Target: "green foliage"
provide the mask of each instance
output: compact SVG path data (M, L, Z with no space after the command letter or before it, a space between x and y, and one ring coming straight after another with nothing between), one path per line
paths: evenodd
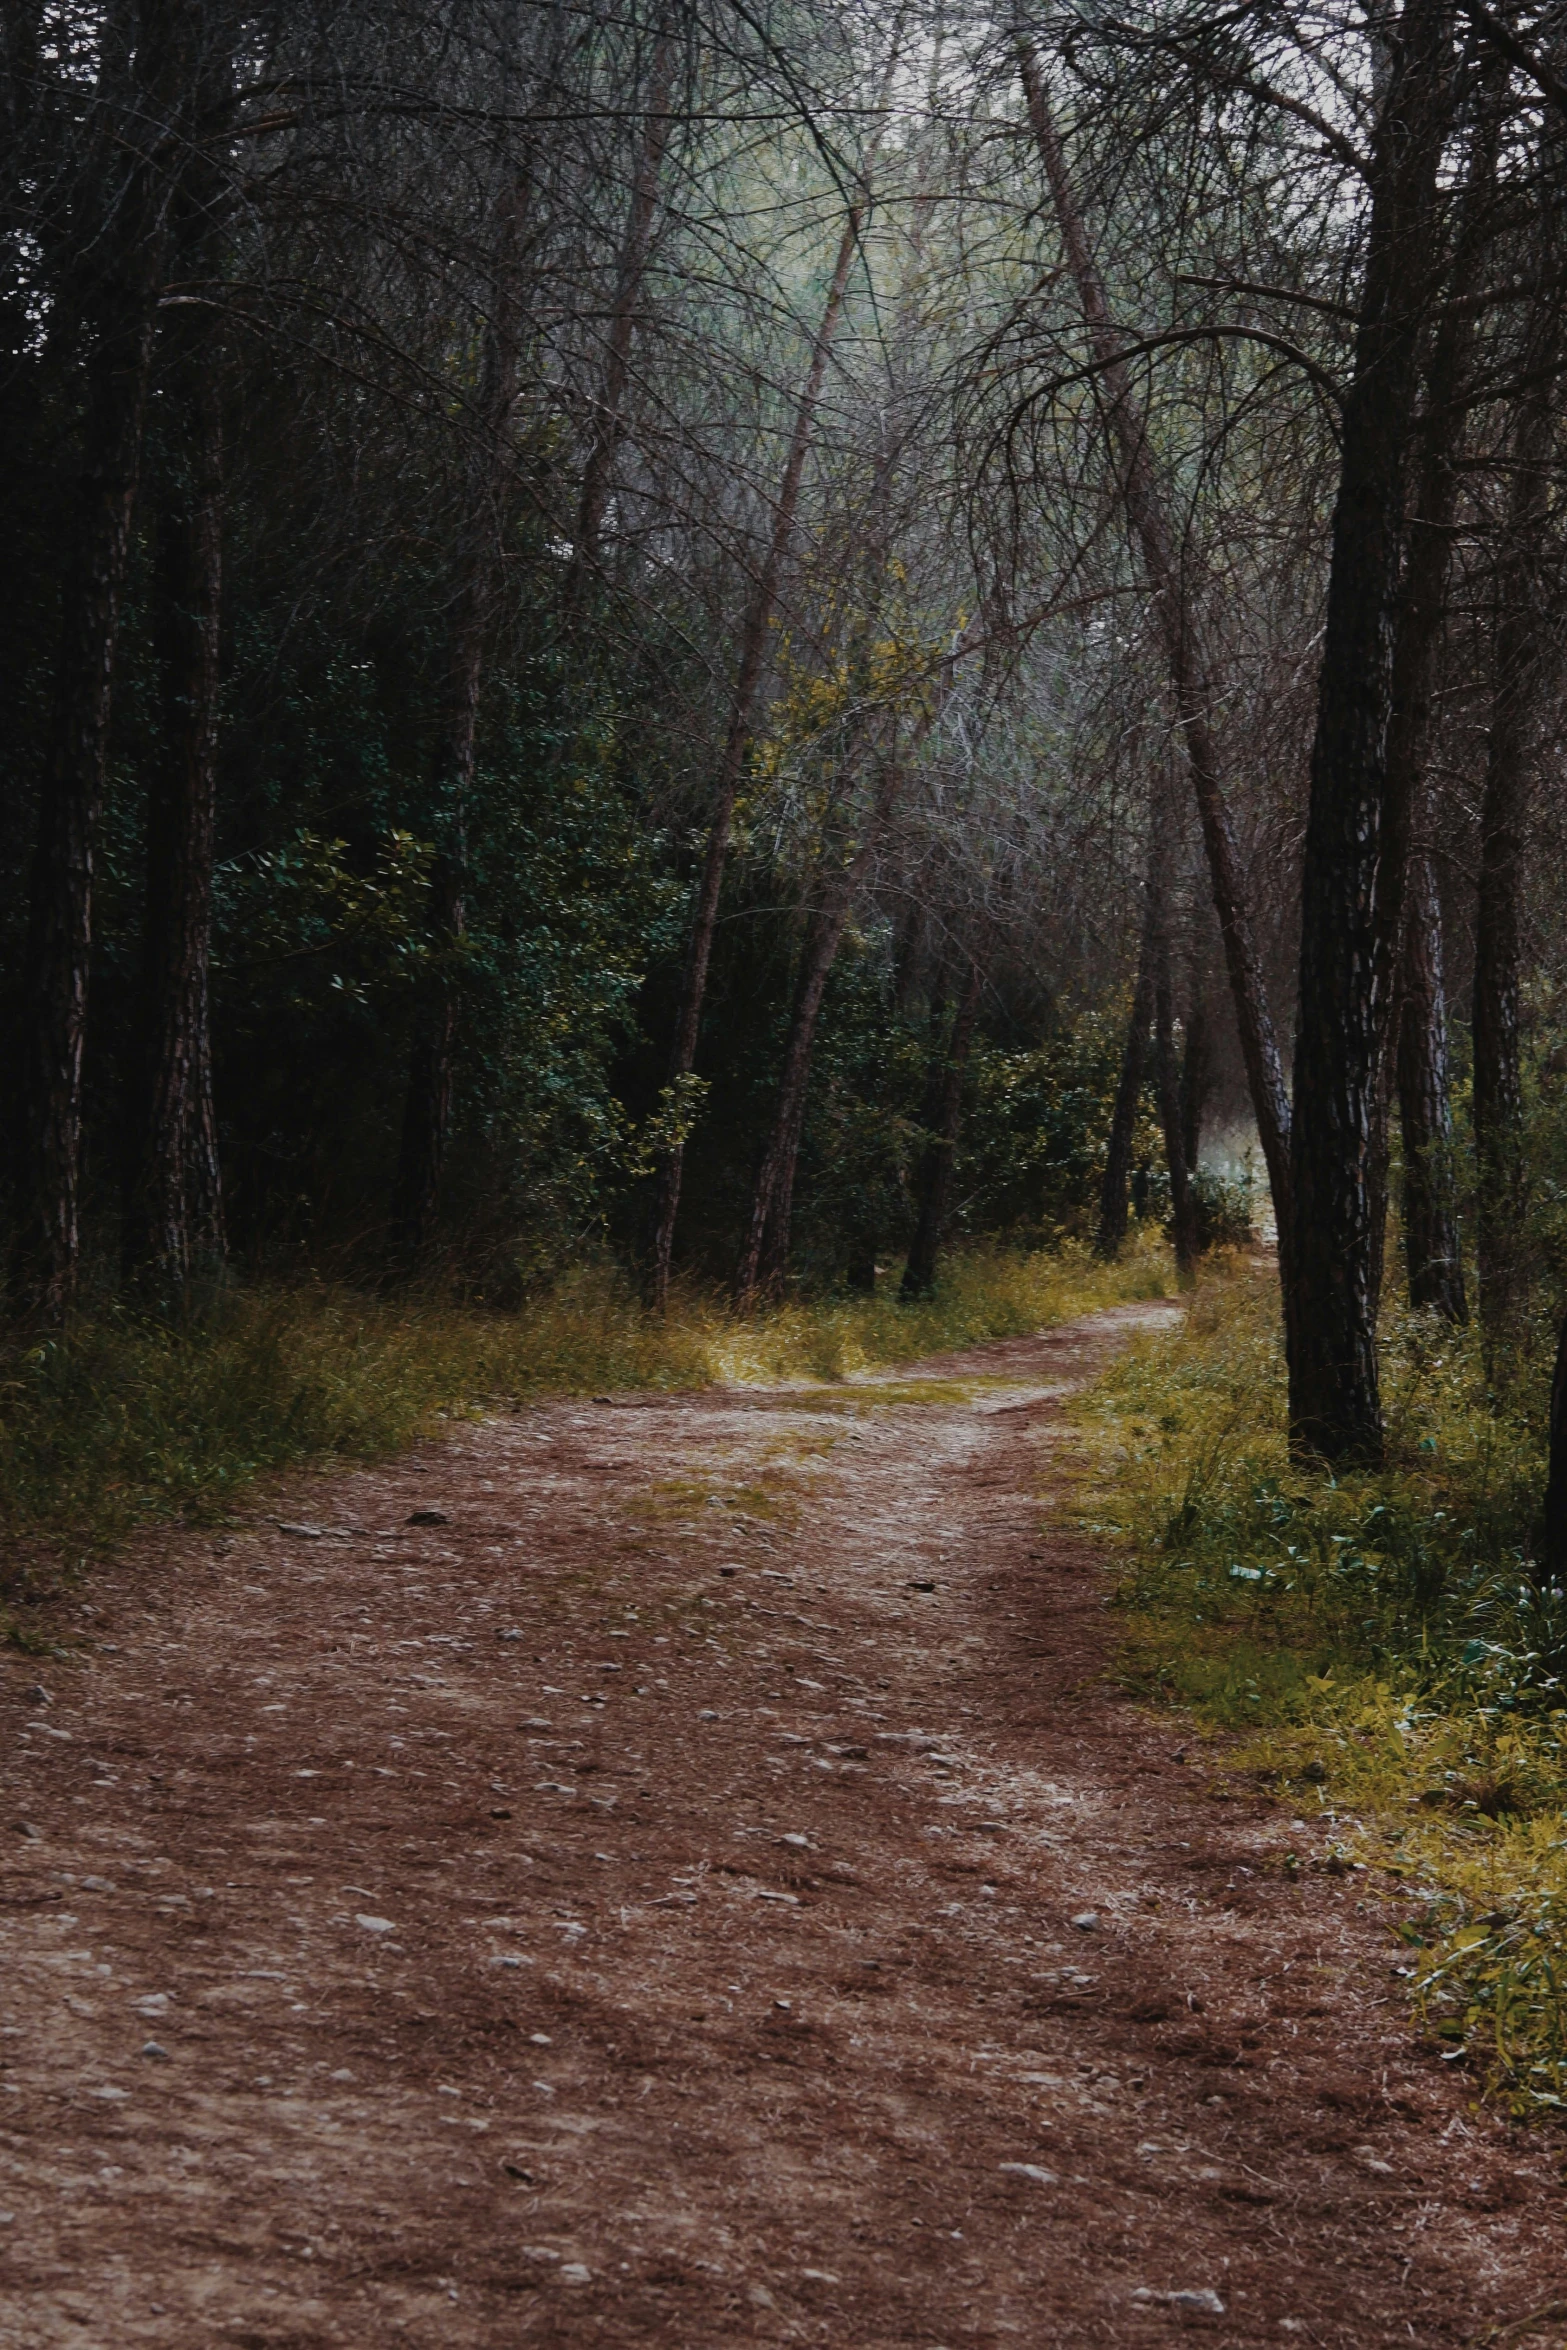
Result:
M643 1124L628 1162L634 1173L650 1175L659 1156L682 1149L697 1125L710 1089L710 1082L691 1071L676 1077L661 1089L653 1110Z
M841 1277L846 1262L873 1245L890 1254L906 1242L911 1228L915 1172L925 1143L924 1115L930 1035L926 1017L899 1016L887 1003L887 937L870 934L847 941L829 995L814 1064L800 1181L802 1261L822 1278ZM976 1037L970 1060L954 1185L957 1228L971 1239L1004 1235L1010 1245L1043 1247L1092 1227L1124 1041L1123 1007L1062 1020L1042 1042L1023 1048ZM1136 1162L1155 1169L1146 1221L1152 1228L1163 1214L1166 1192L1160 1140L1149 1101L1144 1100L1135 1139Z
M1530 1224L1529 1239L1532 1264L1558 1294L1567 1293L1567 1122L1562 1115L1561 1081L1567 1070L1567 989L1536 974L1526 992L1523 1055L1524 1123Z
M1099 1455L1092 1519L1125 1543L1126 1675L1152 1701L1187 1704L1210 1733L1230 1733L1225 1765L1288 1789L1290 1802L1331 1821L1343 1851L1361 1851L1419 1912L1403 1924L1407 1978L1420 2016L1450 2054L1465 2056L1523 2109L1561 2103L1567 2027L1567 1837L1567 1593L1540 1584L1529 1562L1543 1469L1541 1385L1522 1381L1503 1410L1487 1387L1473 1336L1391 1309L1382 1331L1389 1464L1379 1475L1314 1475L1288 1458L1275 1280L1270 1270L1234 1266L1202 1287L1182 1331L1134 1345L1082 1407Z
M899 1013L892 997L891 938L881 926L846 937L830 986L815 1052L797 1190L797 1253L800 1265L822 1282L841 1281L849 1264L879 1255L886 1261L900 1254L912 1227L912 1182L922 1139L919 1119L926 1079L927 1024Z
M1195 1207L1199 1248L1203 1251L1244 1248L1252 1243L1255 1233L1259 1184L1254 1161L1249 1153L1241 1166L1228 1174L1212 1168L1198 1168L1190 1182Z
M604 718L555 745L546 763L521 711L477 780L470 914L464 966L460 1115L484 1157L469 1169L468 1221L475 1222L474 1188L490 1185L489 1217L545 1267L557 1268L567 1246L601 1230L612 1201L647 1161L648 1138L639 1135L616 1086L617 1062L635 1031L639 992L650 960L677 948L683 908L661 837L640 821L635 780L623 774L613 731ZM700 1101L696 1083L654 1111L663 1125L692 1122Z
M215 998L218 1110L227 1148L231 1232L242 1255L265 1262L279 1239L322 1253L376 1254L388 1210L413 1024L422 993L436 980L455 986L460 1002L448 1201L452 1245L467 1277L492 1294L518 1264L555 1271L570 1244L600 1232L607 1210L637 1171L640 1150L617 1082L649 964L678 953L681 897L666 837L646 821L649 775L632 760L616 695L599 683L566 684L547 661L519 659L490 673L473 784L461 811L451 805L432 734L443 645L429 609L411 605L380 615L376 659L348 659L334 636L353 616L322 612L313 627L277 637L266 604L244 613L235 700L267 694L266 722L232 729L231 831L218 877ZM460 859L464 925L455 942L435 924L430 885L438 855ZM137 918L133 892L120 919Z
M1125 1038L1125 1014L1118 1005L1110 1011L1084 1014L1029 1050L1008 1050L987 1043L976 1051L972 1107L963 1133L960 1186L972 1200L971 1213L979 1226L1043 1234L1077 1224L1095 1202L1102 1172ZM1145 1107L1133 1154L1141 1164L1163 1158Z
M426 965L431 951L420 921L434 857L434 846L397 827L375 841L370 871L356 869L346 839L327 839L305 826L277 849L257 851L220 875L225 953L230 969L278 976L292 1010L307 1013L313 993L323 987L366 1007L377 992L404 985Z

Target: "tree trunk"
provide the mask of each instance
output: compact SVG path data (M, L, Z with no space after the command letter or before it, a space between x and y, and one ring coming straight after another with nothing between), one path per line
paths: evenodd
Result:
M950 1212L956 1150L960 1129L964 1078L982 991L982 977L977 961L972 961L946 1050L931 1069L927 1105L927 1142L920 1166L916 1225L900 1287L901 1298L911 1301L933 1293L938 1259Z
M1115 1260L1125 1239L1128 1220L1128 1191L1134 1135L1146 1065L1149 1027L1154 1007L1154 941L1151 905L1145 904L1136 980L1113 1111L1101 1188L1095 1250L1102 1259Z
M747 1234L735 1280L736 1305L742 1311L752 1310L761 1291L776 1291L787 1274L794 1179L803 1127L811 1056L821 1005L842 936L892 810L901 780L900 767L890 762L866 821L865 831L848 867L827 890L807 929L771 1128L755 1182Z
M392 1256L401 1270L412 1270L427 1259L435 1241L450 1125L467 909L468 832L486 643L499 573L508 460L508 427L516 396L522 304L520 270L529 187L520 176L507 191L498 242L494 307L484 341L475 447L470 462L458 548L442 728L435 759L434 786L440 835L424 911L431 966L417 994L392 1209Z
M1513 477L1508 525L1498 584L1487 763L1481 817L1472 1030L1479 1306L1487 1357L1494 1369L1516 1333L1525 1284L1522 1226L1527 1202L1523 1158L1519 1015L1521 978L1519 901L1524 824L1545 654L1540 568L1548 504L1553 415L1548 389L1529 395L1517 419L1511 451Z
M231 60L215 37L200 58L197 130L174 203L171 264L176 300L162 333L163 424L157 549L164 745L148 789L142 1040L136 1062L141 1091L131 1121L134 1154L122 1236L125 1276L167 1311L183 1308L194 1285L214 1276L223 1261L225 1238L211 1052L210 985L220 712L225 446L222 345L204 285L219 269L226 210L222 175L202 142L202 131L221 120L231 89Z
M1379 990L1392 877L1384 868L1393 636L1402 549L1402 484L1414 410L1418 332L1427 305L1437 168L1450 109L1450 26L1444 0L1409 0L1401 20L1402 44L1379 121L1372 157L1372 209L1353 379L1346 399L1302 883L1302 937L1292 1131L1293 1231L1285 1302L1292 1441L1302 1453L1332 1461L1381 1459L1382 1431L1375 1332L1377 1247L1373 1158L1387 1012Z
M444 770L450 832L436 859L426 902L425 926L431 949L431 967L416 1004L393 1202L393 1247L397 1264L410 1271L426 1260L435 1241L450 1122L459 1006L459 971L466 926L466 804L472 779L474 735L482 669L483 628L459 629L452 678L453 713L449 722Z
M865 213L863 202L850 207L795 419L766 554L743 621L739 663L676 1011L668 1078L671 1088L693 1070L734 808L750 746L769 633L789 545L817 408ZM655 1309L662 1311L667 1299L683 1170L683 1145L662 1153L657 1167L650 1236L650 1293Z
M1388 757L1389 858L1401 868L1382 918L1388 1020L1403 1149L1403 1223L1410 1302L1435 1308L1456 1323L1466 1319L1452 1162L1446 1015L1439 902L1428 842L1432 800L1427 775L1434 689L1455 498L1460 379L1455 337L1444 324L1430 379L1425 457L1393 657L1393 704ZM1385 1103L1376 1158L1385 1197Z
M1457 1326L1468 1321L1453 1163L1447 1023L1443 967L1441 912L1430 851L1421 843L1412 855L1407 886L1401 1013L1398 1030L1397 1077L1403 1145L1403 1224L1409 1297L1414 1307L1433 1310Z
M676 1088L693 1069L735 803L748 756L769 635L792 535L800 490L827 368L870 201L868 180L880 131L868 155L859 193L849 208L797 409L766 553L744 616L735 688L677 1005L669 1066L669 1087ZM650 1222L649 1287L654 1310L662 1311L667 1300L683 1172L684 1146L678 1144L659 1157ZM885 113L899 61L905 21L899 12L878 92L878 113Z
M1282 1262L1287 1258L1290 1228L1290 1111L1281 1061L1246 902L1239 855L1207 715L1215 700L1176 546L1156 485L1148 448L1146 418L1136 400L1075 198L1036 59L1026 40L1017 48L1029 114L1092 344L1121 468L1121 495L1153 594L1177 719L1193 784L1253 1109L1274 1199Z
M1189 1185L1195 1178L1199 1169L1203 1120L1212 1081L1212 1043L1209 1004L1197 970L1192 969L1181 1077L1181 1122L1182 1152Z
M577 612L589 581L598 571L603 526L615 464L622 436L632 347L657 206L660 174L671 125L669 106L675 58L674 34L666 17L656 35L631 198L605 348L604 370L579 497L576 531L563 594L568 619Z
M167 107L176 24L173 9L150 7L143 16L132 87L107 95L122 135L106 122L96 233L86 233L79 278L68 296L87 342L80 470L62 609L51 734L32 869L23 986L23 1034L17 1150L16 1290L23 1307L50 1322L63 1318L72 1303L79 1269L82 1090L97 840L103 801L117 640L142 450L147 379L166 242L167 157L158 152Z
M1157 1085L1171 1196L1172 1237L1178 1272L1185 1278L1192 1274L1198 1253L1195 1214L1186 1156L1180 1069L1175 1047L1173 993L1168 926L1162 921L1155 944L1154 1014Z
M876 1248L874 1238L862 1233L852 1239L844 1276L846 1288L853 1293L866 1296L875 1296L877 1277Z
M1500 93L1483 94L1444 312L1427 373L1421 455L1394 646L1385 828L1389 886L1382 894L1379 943L1387 1036L1382 1057L1396 1084L1404 1161L1402 1215L1409 1299L1458 1324L1466 1318L1452 1151L1448 1053L1440 910L1429 843L1433 804L1428 774L1438 660L1443 627L1473 334L1473 312L1460 298L1471 288L1491 225ZM1385 1190L1386 1140L1377 1154Z
M175 315L166 408L175 436L158 530L165 748L149 788L144 959L145 1036L140 1059L145 1091L134 1124L139 1144L124 1233L125 1273L168 1310L179 1310L195 1281L221 1263L225 1241L212 1081L209 990L215 848L222 597L223 423L218 351L202 312L186 308Z

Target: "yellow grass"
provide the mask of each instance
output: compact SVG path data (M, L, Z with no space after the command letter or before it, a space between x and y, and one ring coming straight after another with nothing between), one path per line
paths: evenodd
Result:
M259 1476L292 1465L388 1455L451 1418L541 1396L730 1383L839 1382L856 1371L1047 1325L1106 1302L1160 1294L1174 1282L1166 1250L1151 1240L1106 1267L1076 1249L1046 1255L977 1251L952 1258L935 1298L904 1307L894 1295L789 1303L746 1319L695 1290L677 1295L666 1316L651 1315L612 1268L593 1265L568 1272L514 1313L483 1312L427 1296L390 1299L330 1286L237 1290L200 1324L182 1328L127 1317L93 1322L40 1345L15 1344L0 1357L0 1526L7 1538L0 1631L27 1638L27 1603L137 1524L172 1516L218 1522Z
M1139 1340L1079 1406L1092 1466L1081 1497L1084 1519L1124 1551L1125 1678L1147 1700L1187 1707L1221 1771L1275 1787L1293 1811L1326 1827L1329 1865L1361 1865L1389 1896L1415 2012L1446 2052L1523 2110L1560 2107L1567 2084L1567 1601L1537 1588L1525 1561L1542 1471L1539 1395L1525 1386L1509 1413L1487 1392L1473 1340L1420 1317L1390 1311L1382 1333L1390 1435L1388 1466L1379 1475L1315 1476L1288 1459L1275 1275L1268 1268L1230 1264L1207 1279L1182 1330Z

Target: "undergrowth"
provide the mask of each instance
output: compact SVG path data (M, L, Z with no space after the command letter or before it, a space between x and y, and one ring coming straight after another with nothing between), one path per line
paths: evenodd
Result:
M743 1320L709 1296L678 1295L663 1318L649 1313L610 1268L571 1271L512 1314L465 1309L429 1296L390 1300L330 1286L235 1290L202 1321L183 1327L123 1315L82 1324L59 1337L0 1350L0 1635L31 1646L48 1637L37 1608L92 1556L146 1523L177 1517L219 1523L260 1477L291 1465L388 1456L450 1417L546 1395L787 1380L839 1380L861 1369L1040 1327L1117 1299L1161 1294L1174 1283L1166 1250L1151 1240L1109 1268L1076 1249L1023 1255L980 1250L950 1259L935 1297L903 1306L893 1294L790 1303Z
M1402 1900L1403 1970L1421 2023L1450 2057L1475 2063L1489 2086L1521 2111L1567 2105L1567 1596L1536 1581L1531 1545L1542 1479L1548 1349L1521 1371L1504 1407L1487 1389L1475 1340L1421 1315L1390 1311L1382 1331L1389 1456L1379 1474L1310 1474L1287 1456L1276 1278L1253 1265L1205 1282L1182 1329L1130 1348L1079 1407L1098 1451L1092 1521L1125 1543L1126 1675L1144 1697L1190 1707L1208 1733L1229 1733L1223 1768L1270 1784L1330 1827L1329 1860L1383 1870Z

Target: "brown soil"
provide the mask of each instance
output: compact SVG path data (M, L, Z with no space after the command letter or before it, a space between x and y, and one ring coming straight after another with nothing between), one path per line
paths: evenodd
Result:
M1260 1796L1220 1802L1221 1779L1102 1679L1116 1639L1103 1558L1053 1522L1071 1460L1056 1397L1162 1309L1141 1307L845 1390L634 1397L532 1410L463 1430L397 1465L295 1489L283 1523L149 1544L94 1585L89 1646L73 1664L0 1659L7 1765L0 1956L0 2344L320 2345L825 2344L841 2350L995 2344L1458 2345L1548 2299L1564 2250L1554 2141L1509 2131L1412 2035L1388 1917L1363 1879L1324 1871L1325 1829Z

